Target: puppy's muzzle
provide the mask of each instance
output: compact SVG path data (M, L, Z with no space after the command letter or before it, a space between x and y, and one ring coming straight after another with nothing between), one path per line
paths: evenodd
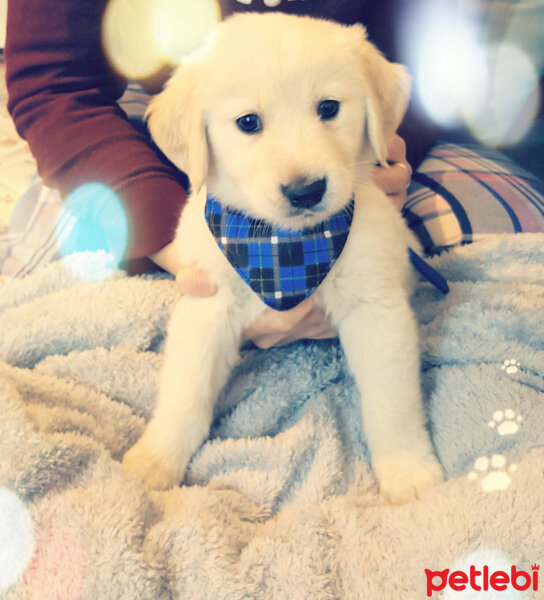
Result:
M288 185L281 185L281 190L283 194L294 208L307 209L314 207L320 203L325 193L327 186L327 181L325 177L321 179L308 182L306 178L302 178L294 181Z

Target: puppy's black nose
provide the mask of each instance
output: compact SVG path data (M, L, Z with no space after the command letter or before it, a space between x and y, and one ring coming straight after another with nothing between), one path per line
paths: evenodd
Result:
M316 180L309 182L304 178L295 181L288 185L281 185L281 190L283 194L289 201L294 208L310 208L316 205L321 201L326 190L327 184L326 178Z

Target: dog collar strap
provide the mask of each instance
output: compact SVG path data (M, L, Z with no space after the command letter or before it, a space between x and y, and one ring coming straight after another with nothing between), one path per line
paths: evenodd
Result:
M258 219L254 219L242 212L228 208L209 195L206 202L205 215L208 226L220 249L246 284L259 295L266 305L277 310L290 309L312 294L328 273L343 249L348 236L353 214L353 204L314 227L297 230L284 229Z
M409 257L412 265L422 276L443 293L446 294L449 292L449 287L445 278L437 271L432 267L414 251L409 247Z

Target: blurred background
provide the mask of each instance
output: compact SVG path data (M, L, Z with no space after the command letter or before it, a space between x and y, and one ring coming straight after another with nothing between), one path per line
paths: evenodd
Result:
M484 147L496 148L544 181L544 115L543 111L544 51L544 0L435 0L431 2L406 3L414 14L401 36L401 55L405 57L413 76L414 93L422 109L440 129L439 139L451 142L476 142ZM220 16L216 0L111 0L104 21L104 42L112 62L131 79L140 77L166 57L171 63L197 46ZM13 204L28 187L35 172L35 164L25 143L19 139L7 113L2 49L5 41L7 0L0 0L0 230L5 231ZM127 9L131 19L143 26L131 28L141 36L136 40L119 37L119 30L130 32L130 28L116 26L127 18ZM130 99L123 107L131 117L130 108L140 104ZM163 17L151 27L153 9ZM141 35L142 30L149 33L147 41ZM180 31L179 23L190 24ZM251 0L237 0L250 6Z

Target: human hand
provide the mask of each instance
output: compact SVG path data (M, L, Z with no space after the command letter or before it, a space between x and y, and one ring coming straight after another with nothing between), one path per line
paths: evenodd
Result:
M149 257L159 266L170 273L175 276L177 286L180 292L187 295L199 297L205 297L214 295L217 291L217 286L209 278L207 272L194 266L181 263L178 257L175 244L171 242Z
M310 296L292 309L282 312L267 308L243 333L243 340L251 341L258 347L265 349L275 346L281 346L300 339L320 339L336 337L338 335L328 319L325 312L317 303L314 297ZM217 286L209 277L206 271L193 265L182 264L177 257L177 253L174 243L171 243L149 257L160 266L175 275L178 288L182 293L190 296L203 297L213 296L217 291Z
M338 333L330 322L323 308L319 306L315 300L314 296L310 296L292 309L282 312L267 308L243 333L243 339L251 341L260 348L265 349L282 346L300 339L323 339L337 337Z
M300 339L320 339L336 337L338 335L328 319L325 312L315 301L314 297L310 296L292 309L282 312L267 308L243 333L243 339L252 342L261 349L268 349L272 347L279 347ZM190 296L205 297L214 295L218 287L210 281L206 272L193 266L183 266L176 275L176 282L181 292Z
M300 339L321 339L337 337L337 333L328 319L324 310L316 302L312 295L292 309L282 312L267 308L243 333L243 340L250 341L260 348L265 349L282 346ZM176 276L176 282L181 292L190 296L205 297L214 295L218 287L210 281L206 272L191 265L181 267Z
M198 268L193 265L182 265L178 270L175 276L178 289L185 295L200 297L206 297L213 296L217 291L217 285L210 280L206 271L202 269Z
M403 139L395 133L388 141L387 148L387 159L389 166L380 166L375 169L373 176L374 183L386 193L399 211L401 211L407 199L406 191L411 181L412 169L406 158L406 145Z

